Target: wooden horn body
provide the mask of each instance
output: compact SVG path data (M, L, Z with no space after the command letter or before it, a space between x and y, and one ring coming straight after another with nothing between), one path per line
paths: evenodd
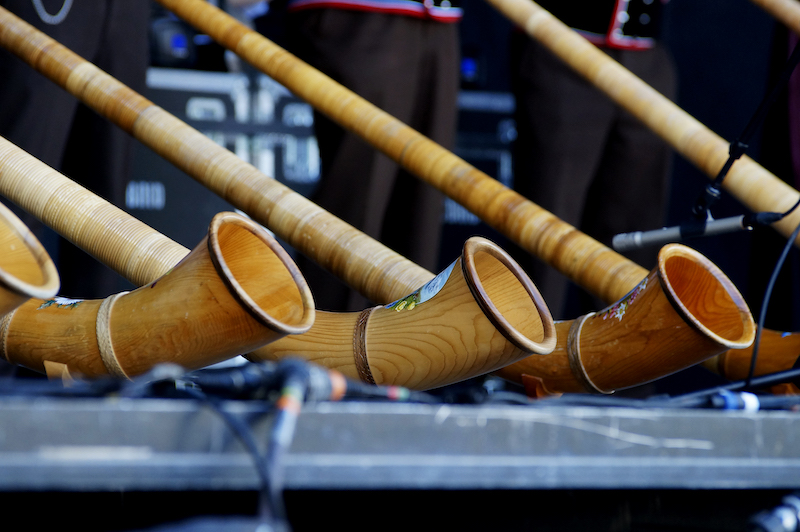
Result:
M24 223L5 205L0 204L0 317L15 309L31 298L45 298L55 296L58 291L60 282L57 270L48 253Z
M7 12L0 9L0 43L55 82L216 193L274 231L280 237L373 301L386 303L402 298L435 276L384 247L257 170L76 55ZM645 277L648 272L492 179L310 67L204 1L160 2L259 67L270 66L267 73L316 107L342 121L399 163L446 193L506 235L590 291L610 302L621 298ZM342 327L330 313L319 312L313 328L301 337L306 342L301 353L330 341L332 331L353 331L352 323ZM321 357L317 360L327 365L353 363ZM336 350L345 354L349 358L353 347Z
M236 213L219 213L212 221L207 236L174 268L156 281L132 291L113 295L103 300L83 300L59 298L29 301L5 318L0 326L3 356L9 362L45 373L48 363L65 365L70 372L90 377L105 375L127 377L144 373L158 363L171 362L189 369L195 369L231 358L289 334L298 334L307 331L315 317L311 292L286 252L262 227Z
M350 313L317 313L326 316L324 329L276 342L274 346L264 346L247 356L252 360L277 359L302 352L305 358L337 370L351 377L375 384L393 383L416 389L428 389L460 381L475 375L488 373L523 358L551 352L556 344L554 322L536 287L511 257L496 245L482 237L472 237L465 243L462 255L441 273L416 291L387 305Z
M756 326L744 300L733 284L714 264L697 252L681 244L670 244L660 250L657 265L631 292L614 304L601 311L585 315L573 320L556 323L558 344L551 354L523 360L499 370L499 376L525 384L528 394L537 396L565 392L607 393L648 382L686 368L727 350L747 347L753 342Z

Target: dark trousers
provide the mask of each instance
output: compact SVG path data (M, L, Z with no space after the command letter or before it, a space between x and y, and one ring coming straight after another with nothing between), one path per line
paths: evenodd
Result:
M524 35L517 35L514 88L517 104L518 137L515 144L515 164L514 187L519 193L609 247L614 234L628 231L657 229L663 226L668 190L671 150L661 139L577 74L541 45ZM675 84L671 59L661 47L645 51L606 50L609 55L667 97L674 98ZM538 287L556 319L568 319L576 316L565 316L569 283L566 278L544 262L522 254L520 261ZM626 253L628 258L648 269L656 265L657 248ZM580 313L603 308L606 304L583 295L584 303L578 303Z
M7 51L0 51L0 135L42 161L118 206L123 205L125 187L127 183L133 139ZM75 0L63 21L56 25L44 23L29 0L1 0L0 5L40 30L138 92L143 92L148 61L147 32L149 17L149 3L138 0ZM117 291L124 283L118 275L47 229L33 217L10 205L45 245L57 265L61 279L63 295L81 298L104 297ZM42 2L48 14L57 14L65 2L58 0L46 0Z
M457 25L439 23L402 16L329 9L291 13L287 47L302 59L386 112L447 148L452 149L455 134L459 60ZM321 181L310 199L323 208L421 266L434 271L438 265L443 207L443 195L417 178L400 169L398 165L357 136L344 130L317 112L315 116L315 129L321 156ZM297 260L312 289L318 308L332 310L356 310L365 308L370 302L302 256Z

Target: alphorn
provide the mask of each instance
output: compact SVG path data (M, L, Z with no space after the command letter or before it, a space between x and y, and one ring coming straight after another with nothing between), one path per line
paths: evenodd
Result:
M0 317L4 316L32 298L48 298L57 295L60 283L58 273L52 259L42 245L25 224L5 205L0 204Z
M140 374L159 362L171 361L191 370L249 352L291 334L307 333L317 314L329 316L318 333L299 343L290 343L293 357L301 354L304 343L320 337L326 348L333 342L326 325L339 332L349 323L349 363L333 365L354 377L377 371L381 381L423 388L435 387L489 372L535 353L551 353L556 343L554 322L536 287L516 263L496 245L478 236L467 241L462 257L420 289L384 309L371 309L364 313L316 313L308 287L290 257L260 225L232 212L220 214L213 219L208 237L174 267L169 265L189 251L14 146L0 137L0 192L141 288L96 301L66 299L32 300L6 316L0 326L1 352L7 361L45 372L49 363L67 365L69 372L91 377L108 374L122 377ZM354 344L354 331L364 342L369 339L369 351ZM388 367L405 368L391 376Z
M724 140L588 41L531 0L485 0L499 11L621 107L632 114L683 156L711 177L716 177L729 156L729 145ZM722 185L751 210L784 212L794 205L800 196L795 189L766 170L746 155L732 165ZM800 334L763 329L761 337L755 374L760 375L791 368L800 356ZM731 351L709 359L702 365L723 377L734 380L747 378L753 353L752 347L743 350ZM800 4L795 0L751 0L793 30L800 35ZM800 221L800 210L774 225L783 236L789 237Z
M8 11L0 7L0 44L48 78L230 203L273 231L277 235L373 301L388 303L407 294L433 278L434 274L405 259L275 180L268 177L198 131L190 127ZM381 275L387 271L392 271L392 276Z
M658 264L642 282L618 302L601 311L583 316L571 321L555 323L560 341L554 353L533 359L526 359L499 370L497 375L524 384L528 395L539 396L569 392L609 393L651 381L689 366L698 359L705 359L726 350L736 350L751 346L755 336L756 326L744 300L731 281L712 263L698 252L680 244L670 244L663 247L658 254Z
M389 304L366 309L361 312L317 313L326 317L313 330L294 341L283 341L273 347L265 346L245 355L250 361L275 360L300 353L305 359L336 370L349 377L373 384L400 383L409 388L428 389L463 380L471 376L490 373L518 360L545 356L555 348L557 340L555 325L536 287L511 257L496 245L482 237L472 237L465 243L462 255L447 268L421 288Z
M121 210L104 201L0 137L0 186L3 194L90 254L107 258L105 262L118 271L128 269L129 280L145 285L135 290L109 296L101 301L62 298L30 299L0 320L0 353L8 362L46 373L50 366L66 366L68 372L90 377L109 375L127 377L141 374L161 362L173 362L189 369L200 368L241 354L282 337L308 331L316 314L310 289L289 255L263 227L236 213L220 213L212 220L207 237L190 252L175 244ZM158 278L148 271L156 269L163 274Z
M91 107L117 124L190 175L274 231L282 238L331 271L372 300L384 303L400 299L435 276L394 253L386 250L360 233L360 240L351 238L355 230L300 196L265 176L230 153L58 44L6 12L0 11L0 42ZM547 240L539 240L563 266L574 264L588 285L594 286L612 301L621 298L648 274L646 270L634 264L488 177L481 180L481 174L453 155L383 113L381 123L402 132L400 139L411 137L414 141L408 148L411 153L419 146L428 146L433 152L433 162L458 163L452 168L451 179L460 174L479 182L481 190L495 190L496 205L519 206L508 219L524 225L519 227L532 237L542 234ZM314 326L308 333L274 342L252 354L257 358L303 353L306 357L317 351L322 353L317 360L326 365L341 364L353 369L353 327L341 327L332 313L318 312ZM317 80L325 77L278 49L279 59ZM333 333L342 336L342 358L326 357ZM378 378L398 378L372 368L377 383L405 384L389 380L380 382ZM421 272L422 283L410 284L406 271ZM202 1L195 7L202 12L209 6ZM687 364L696 364L708 355L704 354ZM367 104L342 88L356 102ZM340 248L350 244L353 254ZM419 375L413 375L414 382L422 382ZM239 25L232 19L225 19L228 24ZM544 224L542 231L536 232L539 224ZM326 253L335 254L332 262ZM351 375L344 367L336 368ZM252 38L264 39L255 33ZM425 386L434 385L427 379Z

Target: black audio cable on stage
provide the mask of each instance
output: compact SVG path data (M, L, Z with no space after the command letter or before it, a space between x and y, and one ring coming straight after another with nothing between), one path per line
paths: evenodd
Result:
M340 373L296 358L287 358L275 363L267 362L247 364L230 368L201 370L186 374L181 380L183 390L190 396L207 403L225 419L254 458L261 479L260 519L275 532L288 532L290 528L283 501L284 459L292 443L298 418L304 404L311 402L368 399L398 402L436 402L436 397L397 386L374 386L347 379ZM274 405L273 418L265 453L261 453L248 426L222 408L221 398L267 401Z
M759 390L787 382L800 383L800 360L790 369L735 382L678 396L657 395L645 398L577 393L568 393L542 398L532 398L497 377L487 377L462 384L465 389L454 392L447 389L424 392L397 386L372 385L344 378L339 373L299 359L289 363L288 359L279 363L263 362L223 368L208 368L187 372L178 366L167 364L156 366L149 372L130 380L107 378L85 380L77 379L70 383L40 379L16 379L0 378L0 397L105 398L103 397L202 399L207 397L215 401L214 405L223 405L227 402L241 401L268 407L262 413L270 413L280 398L282 367L305 366L308 380L304 402L341 401L401 402L423 404L499 405L529 407L576 406L647 408L752 410L754 402L748 389ZM757 396L757 410L800 410L800 395L779 396L766 394Z
M765 119L769 109L785 89L790 78L800 61L800 43L794 48L778 79L763 99L743 131L729 146L729 156L726 162L718 173L713 182L707 185L693 207L692 212L698 220L705 220L708 216L710 206L720 198L722 183L734 162L744 155L755 132Z
M283 503L284 459L292 443L298 418L304 403L352 400L435 404L442 400L428 393L397 386L375 386L346 378L340 373L297 358L286 358L276 362L248 363L236 366L211 368L190 371L173 364L159 364L146 373L128 380L111 377L90 379L74 378L68 381L33 378L0 377L0 397L108 398L119 397L134 399L158 398L167 399L190 399L207 406L221 418L253 458L260 484L258 518L264 529L274 532L289 532L290 528ZM261 449L252 427L255 417L272 416L265 449ZM230 403L243 401L263 408L248 411L248 419L244 419L227 408Z

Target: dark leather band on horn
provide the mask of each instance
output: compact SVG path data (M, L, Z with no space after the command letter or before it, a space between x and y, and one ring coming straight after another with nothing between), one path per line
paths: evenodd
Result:
M363 382L370 384L376 384L369 365L366 347L366 329L369 318L373 311L380 307L373 307L363 310L360 314L354 329L353 344L354 361L360 378Z

